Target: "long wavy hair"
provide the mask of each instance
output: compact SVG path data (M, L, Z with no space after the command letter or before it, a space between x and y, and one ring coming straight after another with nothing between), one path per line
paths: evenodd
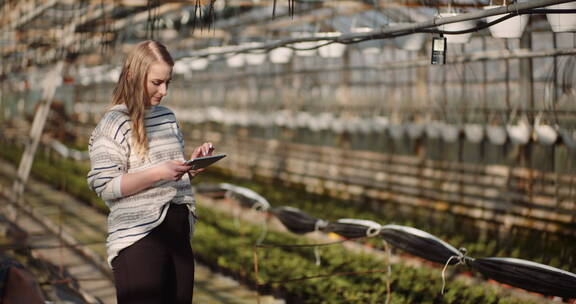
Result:
M125 104L131 121L133 147L137 153L144 159L147 155L149 149L144 120L145 116L145 112L150 103L146 88L147 80L147 76L150 66L155 63L161 62L173 67L174 61L165 46L157 41L149 40L138 43L135 47L124 59L122 70L119 79L113 92L113 105Z

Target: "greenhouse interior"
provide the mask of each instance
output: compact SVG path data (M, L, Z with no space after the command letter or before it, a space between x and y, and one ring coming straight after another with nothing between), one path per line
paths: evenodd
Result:
M576 1L549 0L0 0L0 303L193 303L197 304L404 303L455 304L576 303Z

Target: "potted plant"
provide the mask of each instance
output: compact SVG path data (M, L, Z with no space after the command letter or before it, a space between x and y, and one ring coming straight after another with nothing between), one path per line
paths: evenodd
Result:
M464 133L467 140L473 143L479 143L483 140L485 133L484 127L480 124L466 124L464 127Z
M337 43L333 43L325 45L329 40L321 40L317 41L318 45L324 45L318 49L320 56L326 58L337 58L343 55L346 48L346 44ZM338 32L327 32L325 33L317 33L316 36L323 37L334 37L342 34Z
M567 32L576 31L576 17L572 14L556 14L552 13L547 15L547 19L551 26L553 32ZM570 2L548 6L547 9L576 9L576 2Z
M496 38L520 38L522 35L525 29L529 19L528 13L523 15L515 16L493 25L489 27L492 36ZM506 15L503 14L486 17L486 22L492 22ZM502 7L498 5L492 5L492 1L489 5L484 7L485 11L486 10ZM504 6L507 4L503 0L502 6Z
M425 43L427 38L426 33L412 33L412 34L400 36L394 38L394 42L397 47L404 50L417 51L421 50ZM405 25L410 23L398 23L392 25Z
M475 27L475 21L471 20L463 21L445 24L439 26L439 29L443 31L460 31L470 29ZM467 33L463 34L445 34L448 43L457 44L467 43L470 39L472 33ZM456 16L459 14L453 11L449 4L448 12L440 13L439 16L441 18Z
M287 63L290 61L293 51L292 49L284 47L279 47L281 48L277 48L270 51L270 59L272 63L282 64Z

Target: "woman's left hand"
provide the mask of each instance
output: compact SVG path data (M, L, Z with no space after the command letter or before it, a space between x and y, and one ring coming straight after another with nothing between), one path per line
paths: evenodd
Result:
M191 160L192 159L200 157L209 156L213 154L214 148L213 144L211 142L207 142L203 144L195 149L191 156Z

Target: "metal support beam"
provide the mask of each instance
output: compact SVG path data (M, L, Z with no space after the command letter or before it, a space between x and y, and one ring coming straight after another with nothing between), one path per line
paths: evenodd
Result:
M16 202L18 202L24 191L26 183L27 183L34 158L50 109L57 87L60 85L64 63L61 60L46 77L42 86L43 91L42 100L35 114L34 120L30 132L30 138L26 145L25 150L19 163L17 178L14 182L13 187L13 194ZM12 209L9 213L9 220L13 221L17 221L17 214Z
M329 40L336 41L349 41L357 39L366 39L382 37L395 34L415 31L425 29L435 28L439 25L448 24L463 21L481 19L490 16L513 13L519 11L545 7L551 5L565 3L575 1L573 0L531 0L533 1L517 3L512 5L486 10L481 10L450 17L436 18L427 21L410 24L389 26L379 31L375 31L368 33L364 33L336 34L332 36L292 38L260 45L256 47L232 47L219 51L209 51L195 50L181 56L182 57L203 57L211 55L221 55L260 50L268 50L300 42Z

